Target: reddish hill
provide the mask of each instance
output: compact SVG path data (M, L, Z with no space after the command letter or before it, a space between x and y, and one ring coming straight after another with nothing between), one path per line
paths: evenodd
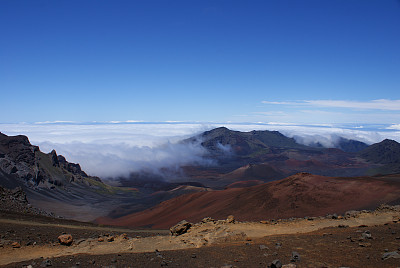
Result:
M140 227L167 228L184 219L189 221L196 222L207 216L222 220L232 213L237 220L256 220L325 215L331 213L343 213L348 210L372 209L383 203L393 204L400 202L400 175L394 175L382 177L370 177L342 178L318 176L305 173L299 173L285 179L245 188L231 188L219 191L202 192L180 196L164 202L150 209L115 219L105 217L97 219L97 223L123 226Z
M226 188L240 188L249 187L262 184L265 182L258 180L248 180L246 181L238 181L228 185Z
M250 180L258 180L269 181L281 179L285 177L282 173L272 166L268 164L264 163L262 164L249 164L241 167L225 175L221 176L222 181L232 182Z

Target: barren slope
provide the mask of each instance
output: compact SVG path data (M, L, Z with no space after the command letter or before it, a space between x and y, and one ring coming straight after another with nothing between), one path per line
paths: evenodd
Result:
M331 213L342 213L348 210L357 209L372 209L383 203L396 204L400 202L400 175L394 175L383 177L342 178L318 176L305 173L300 173L285 179L245 188L230 188L226 190L203 192L180 196L164 202L150 209L115 219L105 217L97 219L97 223L125 226L138 227L167 228L184 219L195 222L209 216L218 219L224 218L231 214L240 220L261 220L277 218L283 218L325 215Z

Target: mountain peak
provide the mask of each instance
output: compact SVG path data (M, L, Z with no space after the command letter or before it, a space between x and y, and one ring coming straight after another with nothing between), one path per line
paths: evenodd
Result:
M372 145L360 152L360 156L369 161L382 164L396 164L400 163L400 143L390 139L386 139L378 143Z

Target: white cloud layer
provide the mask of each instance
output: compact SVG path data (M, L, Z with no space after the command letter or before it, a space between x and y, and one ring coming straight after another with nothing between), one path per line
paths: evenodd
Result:
M260 130L276 130L289 137L294 137L298 142L309 144L318 142L327 147L334 147L338 137L359 140L369 144L379 142L386 138L393 139L400 142L400 125L396 124L388 125L345 125L339 126L330 124L318 125L303 125L284 123L247 123L239 124L225 123L221 124L209 123L205 124L195 123L137 123L91 123L87 124L71 123L10 124L0 124L0 131L8 135L24 135L28 136L32 144L39 145L42 151L49 152L53 149L66 157L68 161L81 164L83 170L90 174L102 177L114 177L127 175L132 171L150 170L157 171L166 167L178 170L181 165L194 163L207 165L212 164L207 158L204 149L198 144L182 144L178 141L216 127L225 126L233 130L243 131Z

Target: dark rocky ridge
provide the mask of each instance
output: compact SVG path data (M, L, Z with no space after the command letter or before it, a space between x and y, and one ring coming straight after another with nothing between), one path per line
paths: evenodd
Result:
M54 216L53 214L49 213L34 207L29 203L27 199L26 194L20 186L11 190L4 188L0 186L0 211L10 212L15 213L22 213L26 215L29 214L33 215Z
M98 177L88 176L81 168L79 164L71 163L66 160L64 156L58 155L54 150L48 154L41 152L38 146L31 145L26 136L10 136L0 133L0 185L9 189L20 187L26 192L29 202L34 206L49 212L53 212L57 215L73 219L87 221L108 212L119 204L138 199L135 195L136 190L125 189L111 186L104 184Z

